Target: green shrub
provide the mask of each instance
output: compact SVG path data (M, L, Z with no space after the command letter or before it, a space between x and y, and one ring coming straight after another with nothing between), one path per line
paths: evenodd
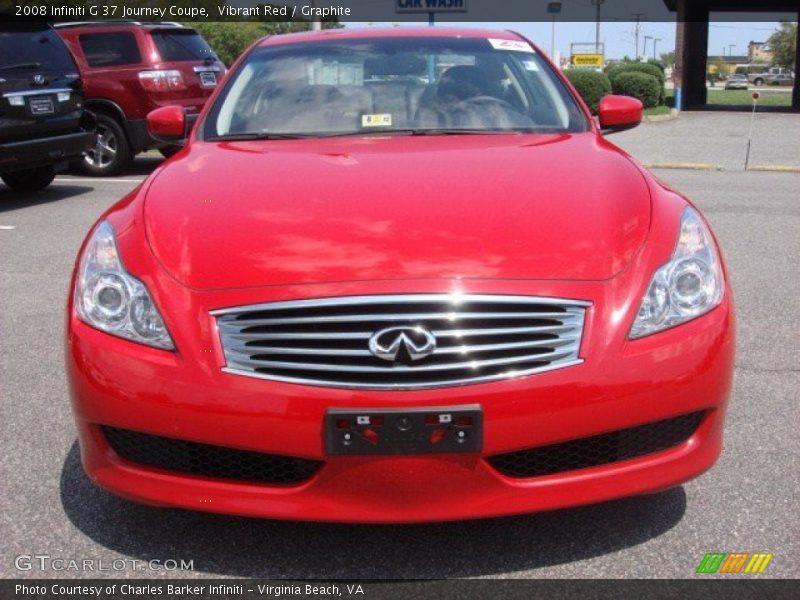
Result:
M611 83L608 77L603 73L596 72L591 70L577 69L568 69L564 71L564 75L570 80L589 107L593 114L597 114L597 106L601 98L611 93Z
M622 63L614 66L608 71L608 76L611 81L612 85L616 77L623 73L635 72L647 74L656 78L663 87L665 80L665 75L663 70L657 65L648 63Z
M662 88L657 78L641 72L629 72L618 74L614 79L612 85L614 93L634 97L640 100L646 108L658 106L661 100Z
M608 75L613 87L615 78L623 73L628 73L633 72L642 73L653 76L659 81L660 88L658 104L664 104L666 99L665 80L665 74L663 69L658 65L651 63L644 63L632 62L618 64L608 70Z

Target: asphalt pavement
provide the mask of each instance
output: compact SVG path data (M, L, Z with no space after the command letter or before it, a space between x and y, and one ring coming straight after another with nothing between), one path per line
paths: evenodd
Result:
M63 371L63 323L69 273L81 239L99 214L134 186L159 160L144 156L132 172L110 181L62 175L50 189L38 194L18 195L0 185L0 427L3 442L0 454L0 577L116 576L139 577L244 576L302 578L598 577L691 578L705 552L765 551L775 555L763 577L800 577L800 435L799 368L800 281L797 264L800 248L800 175L793 173L658 170L657 175L694 200L709 218L721 241L731 269L738 312L738 352L735 383L727 424L724 454L716 466L702 477L666 492L570 510L470 522L405 526L368 526L278 522L155 508L128 503L94 487L81 470ZM94 561L110 570L81 572L14 568L16 556L34 555ZM145 571L137 560L193 560L194 572ZM645 142L614 136L634 154L651 152L649 134L666 124L650 124L638 129ZM797 160L799 156L772 149L776 160ZM791 118L779 128L800 126L797 115L774 115ZM798 143L781 137L775 145Z
M708 170L743 171L751 132L751 115L747 113L721 111L717 112L684 112L675 120L644 124L639 127L610 136L610 140L630 152L643 163L652 167L689 168ZM752 120L752 137L748 168L771 170L792 170L800 172L800 117L796 114L756 112Z

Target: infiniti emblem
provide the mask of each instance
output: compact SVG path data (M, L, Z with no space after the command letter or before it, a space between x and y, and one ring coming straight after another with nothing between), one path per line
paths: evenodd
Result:
M381 359L392 362L396 361L398 357L406 354L410 361L420 360L432 354L436 348L436 340L431 332L421 326L401 326L382 329L373 334L369 341L369 350L375 356Z

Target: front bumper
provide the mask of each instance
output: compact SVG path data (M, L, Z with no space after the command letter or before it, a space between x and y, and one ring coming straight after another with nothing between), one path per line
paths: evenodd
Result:
M673 329L635 341L625 339L631 322L617 317L620 289L639 289L625 275L610 283L475 282L469 292L541 295L591 300L580 353L584 364L526 377L461 387L397 392L322 388L256 379L221 372L224 360L210 309L285 298L265 298L264 290L194 294L167 280L147 282L149 287L175 286L156 292L183 310L162 309L179 351L175 354L144 347L97 331L69 315L67 363L84 467L91 478L102 487L135 501L201 510L283 519L364 522L410 522L465 519L545 510L596 502L668 488L698 475L713 465L720 452L725 408L731 385L734 350L732 305L729 292L721 305L703 317ZM327 409L449 406L478 404L484 411L484 436L482 453L402 456L328 456L324 449L323 421ZM322 462L308 479L298 484L260 484L183 474L127 461L112 450L100 427L107 426L180 440ZM663 420L699 411L705 415L690 438L666 449L622 461L535 477L508 477L492 466L487 458L524 449L551 445ZM309 297L408 292L410 282L373 282L369 284L328 284L301 291ZM442 292L441 282L415 282L414 292ZM300 294L297 288L266 294Z

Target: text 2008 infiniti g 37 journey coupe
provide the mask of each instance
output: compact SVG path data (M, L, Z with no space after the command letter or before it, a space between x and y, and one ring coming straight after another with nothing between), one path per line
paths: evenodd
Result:
M720 453L726 402L731 386L734 345L733 305L725 265L709 225L690 202L654 178L600 134L637 125L643 110L636 99L608 95L599 105L599 125L560 73L526 39L507 31L406 29L306 33L272 37L255 44L232 69L200 117L186 147L98 220L79 253L68 310L67 363L84 467L96 484L125 497L146 503L277 518L373 522L407 522L485 517L590 503L672 487L709 469ZM162 107L148 116L150 131L166 141L182 136L187 123L179 107Z

